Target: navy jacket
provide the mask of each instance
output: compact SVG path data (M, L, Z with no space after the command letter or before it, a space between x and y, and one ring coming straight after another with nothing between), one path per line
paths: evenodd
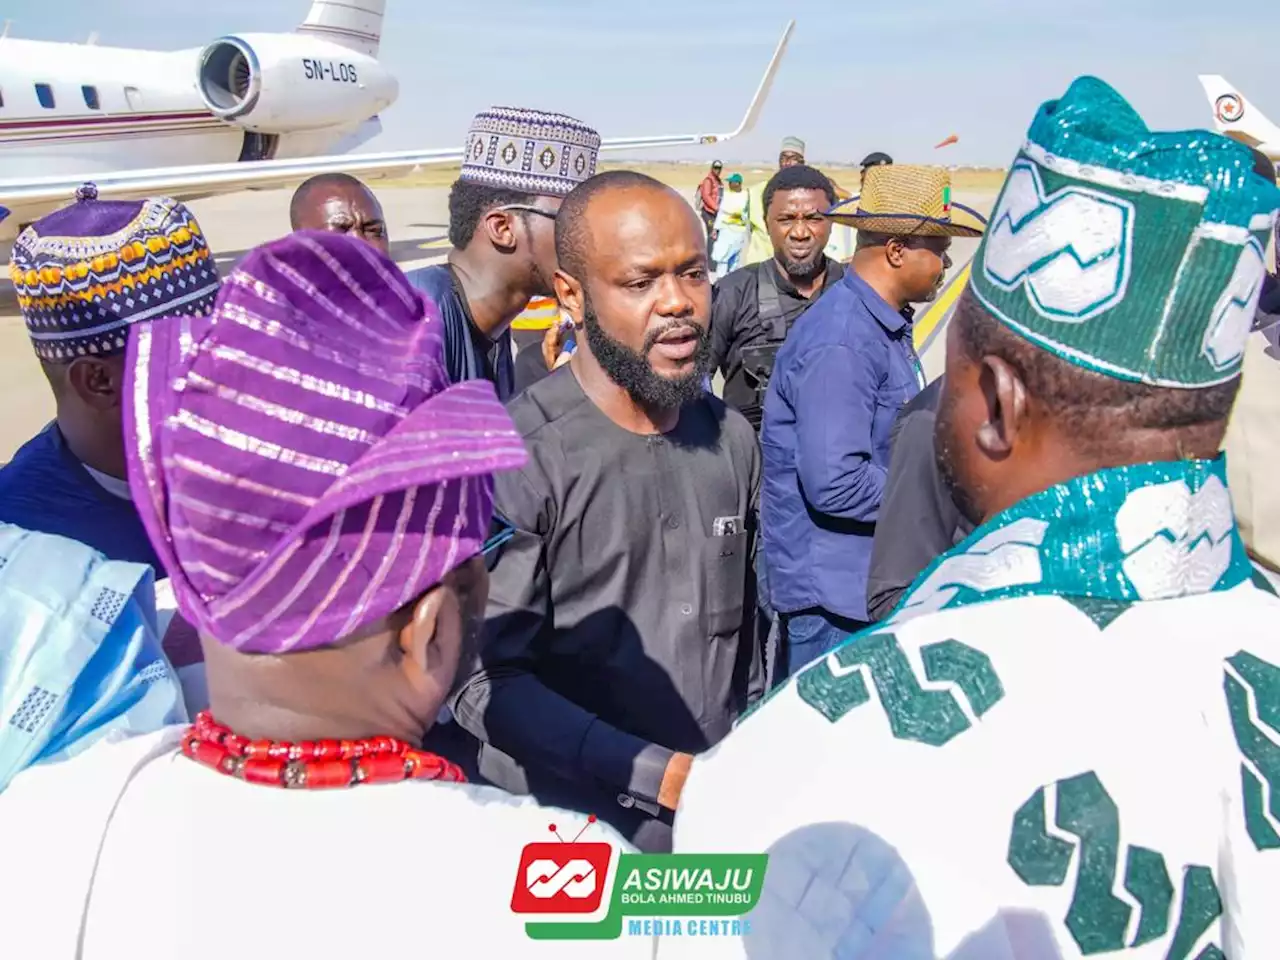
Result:
M9 463L0 468L0 520L34 532L59 535L81 542L100 552L109 560L148 564L154 569L157 580L166 576L132 501L115 496L97 483L70 450L55 421L20 448Z
M474 325L465 295L448 265L441 264L410 271L405 274L413 286L426 294L440 309L444 325L445 363L451 382L456 384L469 380L484 379L494 383L499 400L505 403L515 394L514 360L510 330L505 331L496 341L488 342Z
M791 613L818 608L855 620L868 620L866 594L872 544L886 479L893 423L903 405L923 388L923 374L913 346L910 311L896 311L851 269L798 320L778 355L766 399L761 437L763 460L761 527L770 598L777 613Z

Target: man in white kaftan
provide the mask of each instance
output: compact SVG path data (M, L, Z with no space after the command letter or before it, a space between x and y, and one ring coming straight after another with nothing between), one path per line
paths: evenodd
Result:
M1102 955L1134 960L1269 960L1280 956L1280 600L1253 570L1235 526L1223 458L1215 457L1234 395L1261 268L1256 245L1272 225L1280 194L1250 173L1248 150L1209 134L1152 134L1116 92L1087 77L1039 112L1005 186L949 334L947 378L936 435L940 465L967 515L987 522L923 573L888 620L860 634L777 690L716 749L695 761L676 817L675 852L770 852L764 895L743 938L692 943L663 939L660 957L1047 960Z

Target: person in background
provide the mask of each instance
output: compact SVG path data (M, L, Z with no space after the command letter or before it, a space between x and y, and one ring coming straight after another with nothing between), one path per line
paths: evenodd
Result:
M699 212L707 231L707 240L709 247L715 239L717 214L720 208L721 196L724 191L724 184L721 178L723 166L720 160L714 160L708 173L701 182L698 189L698 204Z
M874 167L893 164L893 158L885 152L875 151L863 158L859 166L860 175L859 178L859 191L863 189L866 181L867 171Z
M452 382L483 378L494 384L503 402L515 394L514 359L510 326L535 297L550 297L555 268L554 224L560 204L571 188L594 174L600 143L598 132L579 121L563 115L520 108L495 107L476 115L468 135L460 175L451 188L449 240L453 246L446 263L408 272L411 283L437 303L444 319L446 365Z
M763 181L749 189L749 215L750 237L741 262L746 265L767 261L773 256L773 252L766 217L766 207L763 195L769 181ZM778 170L805 164L805 142L798 137L788 136L781 143L778 161Z
M720 202L712 233L714 240L711 246L711 259L717 280L736 268L749 236L748 209L749 194L743 190L743 177L735 172L726 179L727 187Z
M1280 191L1256 177L1244 146L1206 131L1153 133L1118 93L1094 78L1082 78L1039 111L1012 166L948 334L946 373L936 424L939 462L967 518L982 525L918 579L892 617L801 672L693 769L683 794L675 841L677 852L771 851L762 897L746 937L697 940L699 960L772 956L769 945L786 944L786 955L985 958L1118 956L1270 958L1280 955L1280 843L1273 799L1280 784L1280 599L1256 584L1235 524L1220 445L1237 391L1265 242L1280 204ZM787 776L760 776L762 758L785 758ZM1075 217L1044 216L1066 201L1077 204ZM1085 268L1070 251L1104 251Z
M932 562L971 533L973 526L960 512L937 465L934 447L935 420L938 401L944 384L940 377L926 387L902 409L891 430L889 466L874 537L867 579L867 618L875 623L886 618L918 575Z
M597 814L647 852L669 849L671 820L692 755L712 747L765 689L761 653L754 641L754 578L749 560L760 458L750 426L704 389L710 292L705 237L695 211L677 192L642 174L620 170L596 176L569 194L557 223L557 298L584 333L567 367L531 387L508 407L531 456L527 467L496 479L495 513L515 531L492 567L484 640L471 672L450 704L458 723L481 740L480 771L486 779L515 793L532 792L544 802Z
M355 236L366 241L385 254L389 249L389 238L383 211L374 193L359 179L344 173L325 173L312 177L300 185L293 195L290 206L291 230L317 230Z
M193 722L93 748L63 763L28 769L0 797L0 888L5 890L5 944L17 956L156 959L238 955L255 958L314 956L409 957L429 939L448 956L573 956L573 944L533 942L511 907L510 886L523 846L555 824L570 837L589 826L587 819L469 784L454 765L420 747L480 629L487 589L484 553L491 520L493 476L525 464L527 455L490 383L448 384L438 315L384 256L350 237L300 232L253 251L233 272L211 318L160 319L139 329L129 352L128 473L149 534L171 572L180 611L201 633L212 708ZM579 945L578 955L650 957L653 940L623 938L615 944ZM204 921L219 889L246 906L223 935ZM450 867L405 881L405 863L449 862ZM362 922L329 921L314 914L321 901ZM596 825L589 837L627 850L617 833ZM275 457L252 444L224 443L229 436L253 438ZM137 923L139 902L148 904L147 923ZM280 379L281 367L299 372L297 380Z
M1275 428L1280 419L1280 282L1273 273L1264 275L1253 330L1246 345L1243 386L1233 408L1224 445L1233 502L1241 533L1255 563L1276 583L1280 585L1280 493L1272 481L1280 467L1280 432ZM1268 183L1276 184L1276 167L1271 160L1255 148L1253 155L1255 172Z
M147 734L188 719L180 682L163 654L156 618L153 569L147 565L106 560L97 550L64 537L27 531L9 524L0 524L0 630L6 641L0 647L0 713L7 721L0 729L0 791L25 768L68 760L104 739Z
M912 304L932 300L941 288L949 262L951 237L981 235L981 220L950 202L950 174L940 168L888 164L869 169L860 200L835 208L830 216L858 229L858 249L850 270L807 312L780 349L766 395L761 441L765 466L761 524L771 607L780 617L783 655L776 676L785 676L826 653L867 622L866 593L873 532L879 515L888 464L891 428L900 409L924 387L923 374L912 343Z
M109 559L147 564L164 574L140 521L127 484L122 423L124 355L131 325L170 312L194 317L210 310L219 286L218 271L196 219L184 205L168 198L135 201L100 201L92 183L79 189L76 202L38 221L20 234L12 250L9 272L32 344L56 402L56 419L22 447L0 471L0 520L32 531L64 536L85 543Z
M824 254L832 223L823 214L837 201L831 183L822 173L803 164L784 168L771 179L764 192L772 255L767 261L744 266L718 281L713 289L710 366L724 375L724 399L758 429L765 393L777 351L800 316L843 275L844 267Z

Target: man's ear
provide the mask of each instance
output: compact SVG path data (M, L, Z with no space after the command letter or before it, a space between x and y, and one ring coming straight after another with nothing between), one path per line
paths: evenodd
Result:
M575 326L581 328L584 321L585 294L582 284L575 278L562 269L557 269L553 279L554 292L562 311L571 317Z
M1028 396L1026 387L1018 371L1001 358L987 355L982 359L979 384L986 406L986 417L976 436L977 445L991 460L1003 460L1012 453L1020 432L1026 426L1028 411Z
M884 254L887 262L894 268L901 268L905 262L907 247L900 238L893 237L887 240L884 246Z
M93 357L83 357L72 361L67 370L68 385L81 401L94 410L105 412L119 407L122 403L124 374L124 361L122 357L101 358Z
M436 586L421 598L414 606L410 620L399 630L398 641L405 668L420 676L430 675L439 670L443 662L444 652L437 641L452 619L456 628L460 630L461 612L455 592L442 586Z
M512 253L516 250L517 242L515 227L515 215L510 211L494 209L484 213L481 222L481 228L493 246L500 251L507 253Z

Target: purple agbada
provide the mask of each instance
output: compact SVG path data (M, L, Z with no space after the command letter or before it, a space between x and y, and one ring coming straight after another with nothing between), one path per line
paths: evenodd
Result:
M252 252L226 281L210 317L175 317L137 326L129 343L125 411L130 486L148 534L171 576L180 611L203 635L246 652L287 652L325 646L404 606L480 550L491 521L493 472L523 466L527 452L489 382L474 381L447 388L436 308L413 289L392 261L361 241L328 233L296 233Z

